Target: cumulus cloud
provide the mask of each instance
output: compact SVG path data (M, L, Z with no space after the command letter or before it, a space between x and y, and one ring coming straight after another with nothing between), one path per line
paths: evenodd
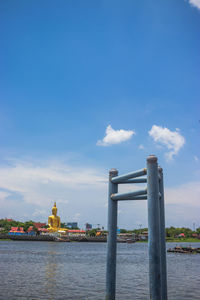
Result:
M165 146L170 150L169 152L165 154L168 160L170 160L172 159L174 155L177 155L179 151L183 146L185 143L185 138L179 133L179 129L176 129L176 131L171 131L167 128L164 128L160 126L155 125L154 124L149 132L149 134L153 139L154 141L160 143L160 144Z
M74 217L79 218L80 222L95 222L96 210L100 214L104 224L107 214L104 207L107 196L107 172L98 168L79 166L78 167L62 161L58 159L38 161L30 159L22 161L18 159L6 161L0 165L0 201L1 205L0 218L10 215L17 220L22 218L26 219L42 220L46 221L51 211L52 206L55 200L57 203L59 216L63 222L70 222ZM81 216L76 215L78 208L81 213ZM27 218L24 217L26 212Z
M67 165L60 162L47 162L42 165L39 163L32 163L29 161L14 161L5 166L0 166L0 190L1 188L0 197L2 200L9 196L15 198L17 194L27 203L35 204L40 206L44 206L48 203L55 200L59 203L68 203L70 198L70 191L74 190L79 191L96 188L100 188L105 185L106 179L99 170L81 167L78 168Z
M126 130L122 129L118 130L114 130L111 126L112 125L108 125L106 129L106 134L105 136L102 140L98 140L97 145L100 146L109 146L115 144L119 144L130 139L135 133L133 130Z
M103 226L106 226L107 210L107 172L98 168L82 167L76 167L58 160L38 162L31 160L27 161L13 160L8 162L4 162L4 166L0 165L0 201L1 205L0 218L5 217L10 217L19 220L23 219L26 220L31 219L41 221L47 221L48 215L51 214L51 209L54 201L57 201L58 213L62 222L78 221L82 226L87 222L95 224L98 218ZM176 187L165 189L166 208L167 212L166 216L169 224L176 222L181 225L186 223L183 222L183 217L188 217L188 222L194 219L192 214L199 211L200 182L189 182ZM138 220L139 218L144 225L147 219L146 201L128 201L118 205L121 211L119 219L119 226L133 226L133 219ZM127 192L143 188L140 183L135 185L119 185L119 193ZM193 212L188 216L188 211Z
M189 0L189 3L193 6L200 10L200 0Z

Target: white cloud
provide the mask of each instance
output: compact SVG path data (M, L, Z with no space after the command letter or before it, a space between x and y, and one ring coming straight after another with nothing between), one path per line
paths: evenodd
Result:
M70 221L74 218L79 219L80 223L88 222L95 223L95 218L97 210L105 226L106 224L107 209L103 207L107 197L107 177L108 173L98 168L87 167L81 166L77 167L70 164L67 164L60 160L37 161L29 159L28 161L13 160L5 161L3 166L0 164L0 191L0 200L1 206L0 217L6 217L11 214L14 219L19 220L23 219L25 220L30 219L47 221L48 215L50 215L52 206L55 200L57 202L58 214L63 222ZM76 215L78 209L82 215ZM27 215L26 219L24 216L25 212Z
M118 144L128 140L135 134L135 132L131 130L126 130L122 129L118 130L114 130L111 126L112 125L108 125L106 129L106 134L103 140L98 140L97 145L100 146L109 146L114 144Z
M194 160L197 162L199 162L199 158L196 156L194 156Z
M10 196L11 194L5 191L0 191L0 202L4 202L6 199L6 198Z
M144 150L145 148L141 143L138 148L141 150Z
M81 167L79 168L74 167L58 162L47 162L42 165L39 163L33 163L22 161L13 162L5 166L0 166L0 189L3 189L9 192L0 192L0 198L3 199L10 195L17 194L27 203L35 204L40 206L44 206L48 203L55 201L59 203L68 203L70 200L70 191L74 190L78 191L97 189L105 185L106 179L99 170Z
M171 160L175 154L176 155L177 155L179 151L183 146L185 143L185 138L178 132L180 131L176 129L176 131L171 131L167 128L164 128L160 126L155 125L154 124L149 132L149 135L153 138L155 142L159 142L160 144L164 145L170 150L172 150L165 154L167 158L167 159Z
M62 222L78 221L81 228L87 222L94 224L100 220L101 224L106 227L107 209L107 173L103 170L95 168L81 167L75 167L69 164L66 164L61 161L47 161L40 162L12 160L5 166L0 165L0 198L1 206L0 217L10 217L19 220L30 220L47 221L48 217L51 213L51 209L55 200L57 202L58 212ZM175 187L165 189L166 208L167 213L166 217L169 225L176 221L180 225L184 225L194 219L192 212L199 211L200 201L199 197L200 193L200 182L191 182ZM143 225L146 226L147 218L146 201L126 201L119 204L119 208L121 211L119 221L119 227L127 227L132 228L137 225L133 223L133 219L140 220ZM143 188L143 185L135 184L137 185L119 185L119 193L126 192ZM192 213L188 216L188 210Z
M190 4L198 9L200 9L200 0L189 0L189 2Z

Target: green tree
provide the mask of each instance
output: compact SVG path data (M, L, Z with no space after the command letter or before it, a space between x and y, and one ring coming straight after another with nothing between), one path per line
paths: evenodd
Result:
M98 230L97 229L93 229L89 231L88 230L88 235L92 237L92 236L96 236L96 234Z
M196 229L196 233L199 234L200 234L200 227Z

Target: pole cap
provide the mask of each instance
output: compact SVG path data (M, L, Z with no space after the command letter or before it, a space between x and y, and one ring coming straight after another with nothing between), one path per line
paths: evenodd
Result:
M147 158L147 162L150 163L156 163L157 161L157 157L154 155L149 155Z
M118 170L114 168L113 167L110 171L109 169L109 175L110 177L114 177L118 175Z

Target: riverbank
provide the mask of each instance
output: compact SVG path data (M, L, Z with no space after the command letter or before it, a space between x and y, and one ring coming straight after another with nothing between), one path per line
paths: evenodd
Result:
M49 235L30 236L26 235L0 235L0 240L5 240L24 241L46 241L65 242L105 242L103 243L107 242L107 238L105 237L72 237L68 236L64 237L57 237ZM121 242L123 241L118 241ZM125 242L124 240L123 242Z
M167 237L166 242L174 242L181 243L185 242L190 243L200 243L200 239L194 238L168 238Z
M82 237L76 236L71 237L69 236L58 238L54 236L46 235L33 236L23 235L22 236L16 235L9 235L4 234L0 235L0 241L6 241L10 240L21 241L48 241L67 242L107 242L107 237L88 237L90 236ZM178 244L185 243L200 243L200 239L192 238L176 238L172 239L167 238L165 242L180 243ZM124 239L124 240L121 239L116 242L121 243L129 243L132 241L128 240L128 241ZM133 241L131 242L144 243L148 243L148 240L143 240L139 241Z

